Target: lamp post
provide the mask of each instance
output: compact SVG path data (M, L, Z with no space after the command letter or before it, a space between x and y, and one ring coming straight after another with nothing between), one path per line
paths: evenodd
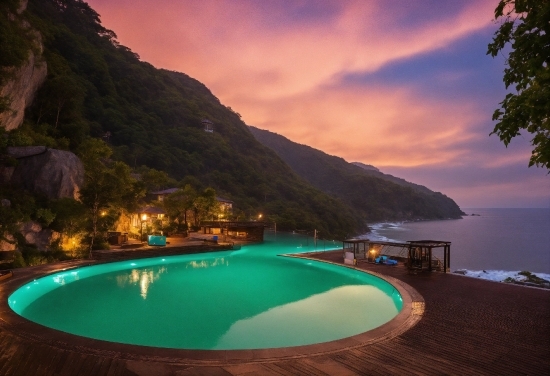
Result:
M143 225L144 223L147 219L147 213L146 215L145 213L141 215L141 234L140 239L143 243Z

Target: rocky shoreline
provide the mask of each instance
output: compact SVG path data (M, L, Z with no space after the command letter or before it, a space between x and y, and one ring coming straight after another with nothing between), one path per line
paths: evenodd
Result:
M464 269L454 270L453 273L473 278L477 278L484 279L496 282L509 283L524 286L550 289L550 275L542 273L534 273L527 271L506 271L488 270L476 271Z

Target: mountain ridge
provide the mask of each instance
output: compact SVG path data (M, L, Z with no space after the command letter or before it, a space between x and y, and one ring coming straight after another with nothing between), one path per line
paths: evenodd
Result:
M342 157L332 156L306 145L298 144L278 134L250 126L251 131L258 141L274 150L297 174L324 192L338 198L361 213L368 221L395 220L436 219L461 218L464 214L453 200L441 193L432 191L425 187L372 169L368 169L346 161Z

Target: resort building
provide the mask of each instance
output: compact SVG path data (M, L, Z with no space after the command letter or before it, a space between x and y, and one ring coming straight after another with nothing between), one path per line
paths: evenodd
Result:
M227 240L226 238L242 240L250 242L263 242L264 236L264 230L267 224L265 222L251 221L203 221L201 224L201 233L206 234L219 235L222 239Z
M213 123L209 120L208 119L205 119L201 120L201 124L202 123L204 127L204 131L209 133L213 133L214 131Z
M176 192L180 188L170 188L152 192L148 194L149 200L153 202L140 208L135 212L122 217L119 221L116 232L112 232L113 235L122 235L124 237L142 238L144 234L153 234L166 233L173 219L168 216L162 205L167 196ZM232 214L233 208L233 201L222 197L217 196L216 199L219 205L217 212L214 218L210 217L209 219L217 219L217 221L228 221ZM237 236L237 232L240 237L248 238L248 231L243 232L241 231L232 231L233 236ZM188 215L189 220L193 217L191 211ZM157 202L156 206L153 201Z

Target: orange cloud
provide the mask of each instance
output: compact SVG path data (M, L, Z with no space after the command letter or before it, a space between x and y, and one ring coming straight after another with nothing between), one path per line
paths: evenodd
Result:
M475 136L468 130L469 124L480 120L481 116L473 105L436 103L421 99L417 100L411 92L405 89L395 90L382 87L374 87L369 89L345 88L326 89L321 92L314 92L277 101L266 107L258 99L243 103L242 107L250 120L250 124L282 134L294 141L340 156L350 161L362 161L379 166L390 165L412 166L452 160L467 152L467 149L459 149L451 146L465 141Z
M287 5L282 2L273 14L265 10L261 1L171 1L157 2L142 0L89 0L90 4L98 10L106 27L114 29L121 43L129 47L156 66L184 72L206 84L223 103L237 110L247 123L282 134L294 140L346 158L375 164L412 166L457 158L466 152L449 146L472 137L465 129L479 117L474 106L434 103L420 97L407 88L391 89L380 87L365 89L335 88L338 77L353 72L372 72L391 62L440 48L455 40L489 25L495 1L477 1L465 7L457 14L449 14L407 27L394 20L406 19L407 7L389 9L383 1L346 1L339 11L321 21L303 22L287 22L282 17Z
M122 44L128 45L145 60L157 66L184 72L200 80L213 90L220 99L234 108L239 108L239 98L253 93L266 99L280 98L318 88L344 72L361 72L374 71L389 62L440 48L452 41L489 24L494 1L479 1L463 9L460 14L449 14L444 17L410 29L396 23L394 14L388 12L382 1L365 1L347 2L342 12L321 23L287 23L276 29L265 26L270 17L262 7L262 2L186 1L171 1L157 2L141 0L132 1L122 0L116 1L90 0L90 4L97 7L106 26L116 31Z

